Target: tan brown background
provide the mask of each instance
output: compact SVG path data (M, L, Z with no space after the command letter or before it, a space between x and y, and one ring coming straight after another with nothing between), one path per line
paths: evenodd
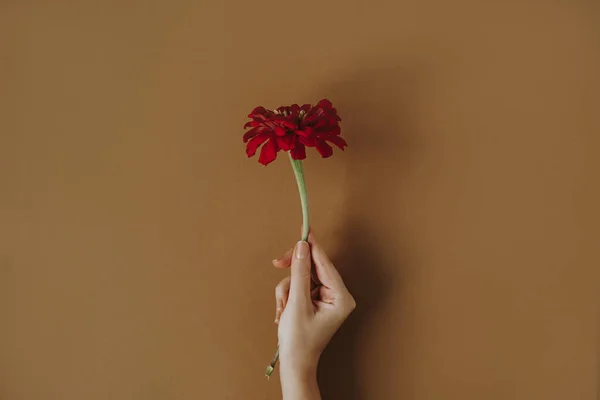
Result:
M328 96L340 110L349 149L325 161L311 154L306 166L314 227L355 293L359 307L324 356L319 377L325 399L595 399L599 387L596 321L599 256L599 137L600 6L595 1L304 1L136 1L42 2L7 0L0 2L0 396L1 400L160 399L279 399L279 381L264 381L262 374L275 346L273 287L284 274L270 268L270 260L297 240L301 214L291 169L284 158L266 168L245 158L241 127L253 106L315 101Z

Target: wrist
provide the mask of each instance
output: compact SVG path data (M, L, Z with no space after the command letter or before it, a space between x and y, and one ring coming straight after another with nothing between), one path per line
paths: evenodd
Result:
M286 351L286 348L280 348L280 366L282 375L287 375L306 378L316 376L317 368L319 362L320 354L311 354L311 352L301 351L303 352L291 351Z
M320 399L320 395L317 382L317 362L307 364L280 362L280 375L283 398L285 400L316 400Z
M317 371L318 360L314 361L302 361L280 360L280 375L285 378L302 379L308 379L316 377Z

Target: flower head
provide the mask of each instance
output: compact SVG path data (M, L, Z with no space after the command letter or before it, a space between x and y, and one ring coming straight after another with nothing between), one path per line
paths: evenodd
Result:
M252 120L245 124L243 128L252 128L243 135L248 157L254 156L258 148L262 146L258 161L264 165L266 165L275 160L280 150L289 151L292 158L298 160L306 159L306 147L314 147L324 159L334 154L329 142L342 150L348 145L340 135L341 131L339 124L341 120L332 104L329 100L324 99L314 106L307 104L301 106L297 104L279 107L275 111L260 107L256 108L247 116Z

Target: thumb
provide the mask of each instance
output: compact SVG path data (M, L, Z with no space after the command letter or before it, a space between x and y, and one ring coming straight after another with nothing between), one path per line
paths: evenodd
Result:
M304 241L299 241L295 247L292 258L291 269L291 282L289 296L289 301L297 304L306 306L312 304L310 291L311 279L311 265L310 248L308 243Z

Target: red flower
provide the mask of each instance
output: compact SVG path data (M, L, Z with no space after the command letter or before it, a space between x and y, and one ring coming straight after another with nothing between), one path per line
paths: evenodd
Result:
M244 134L243 139L246 144L246 150L248 157L254 156L258 148L262 145L258 162L266 165L275 160L280 150L289 151L293 159L301 160L306 158L305 147L315 147L322 157L326 158L332 156L333 150L329 143L333 144L343 150L348 145L340 135L341 131L339 124L341 120L332 104L329 100L323 99L315 107L308 104L301 106L294 104L290 106L279 107L275 112L261 107L256 108L247 116L253 120L245 124L244 128L252 128Z

